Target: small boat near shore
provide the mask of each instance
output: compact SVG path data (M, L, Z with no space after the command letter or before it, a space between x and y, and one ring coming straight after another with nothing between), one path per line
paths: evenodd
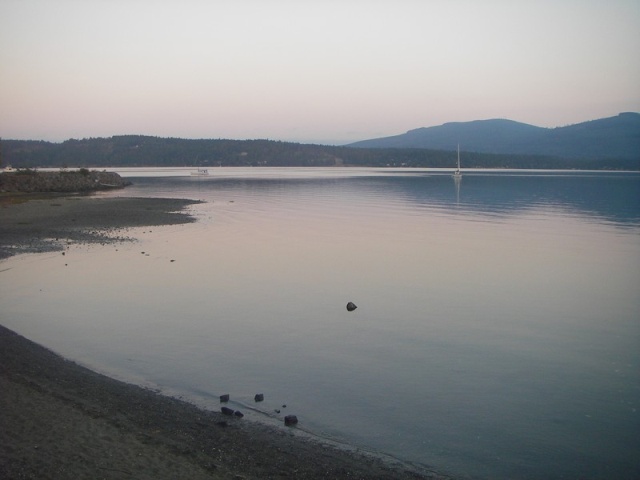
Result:
M191 171L191 176L208 176L209 174L209 173L208 169L200 168L198 168L195 172Z

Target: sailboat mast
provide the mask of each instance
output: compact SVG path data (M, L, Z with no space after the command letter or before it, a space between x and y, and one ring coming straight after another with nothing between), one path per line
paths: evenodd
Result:
M460 164L460 152L459 145L458 143L457 150L457 167L455 170L453 175L455 179L460 179L461 175Z

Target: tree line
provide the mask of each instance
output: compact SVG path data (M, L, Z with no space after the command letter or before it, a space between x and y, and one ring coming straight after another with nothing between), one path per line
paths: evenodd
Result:
M71 139L60 143L26 140L1 140L0 145L0 155L4 166L9 165L18 168L50 167L71 168L178 166L352 166L387 167L454 168L456 161L456 152L449 151L407 148L363 148L294 143L270 140L186 139L130 135L104 138ZM640 170L640 160L619 159L595 160L568 159L536 155L485 154L472 152L461 152L462 168L572 169L613 169Z

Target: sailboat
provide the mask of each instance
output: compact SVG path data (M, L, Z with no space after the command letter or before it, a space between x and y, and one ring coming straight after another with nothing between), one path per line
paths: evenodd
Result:
M460 162L460 152L459 145L458 143L457 152L457 167L454 172L453 175L454 178L461 178L462 174L461 175Z
M191 176L196 176L200 177L209 175L209 173L208 169L204 168L198 167L196 171L195 172L193 171L191 172ZM198 166L198 160L199 154L197 154L195 159L194 164Z

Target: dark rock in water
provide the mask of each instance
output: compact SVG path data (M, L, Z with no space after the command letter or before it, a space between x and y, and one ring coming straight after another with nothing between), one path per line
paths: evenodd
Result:
M244 414L243 413L239 411L235 411L234 414L236 417L240 418L244 417Z
M234 414L234 410L230 408L223 406L222 408L221 406L221 411L224 415L228 415L230 416Z
M264 395L262 394L256 394L254 398L255 402L262 402L264 399Z
M221 403L225 403L229 401L230 397L229 394L224 394L220 396L220 401Z
M288 415L284 417L284 422L286 426L290 426L294 425L298 423L298 420L296 416L294 415Z
M353 311L358 308L357 307L353 302L348 302L347 306L346 307L347 311L351 312L352 311Z

